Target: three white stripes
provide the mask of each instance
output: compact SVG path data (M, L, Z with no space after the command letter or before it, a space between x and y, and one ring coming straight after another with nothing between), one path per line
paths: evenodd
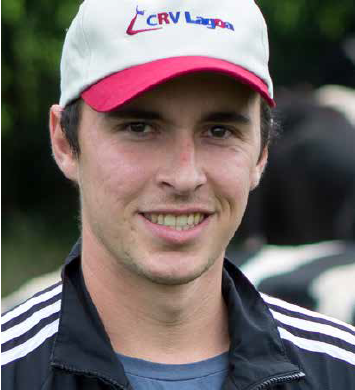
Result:
M296 336L291 333L282 327L278 327L281 338L288 340L302 349L314 352L323 353L355 365L355 354L332 344L324 342ZM355 345L355 336L347 332L332 326L302 319L288 316L270 309L273 317L282 323L299 329L315 333L319 333L340 339L350 344ZM313 317L323 318L340 324L347 327L352 330L355 330L352 326L344 323L297 306L269 296L262 294L264 300L269 303L300 313L306 314Z
M59 318L44 327L32 337L23 343L1 354L1 365L5 365L15 360L25 356L41 345L46 340L58 331ZM32 315L22 322L2 332L1 339L1 343L2 345L11 340L24 334L30 330L42 320L60 311L61 301L60 299L52 304L41 309L33 313ZM41 295L32 298L27 301L13 310L4 315L1 320L1 323L4 324L24 313L37 304L46 301L60 293L62 289L62 285L61 284L49 291Z
M24 321L10 328L2 333L1 338L1 345L12 339L20 336L28 331L38 324L42 319L46 318L60 310L61 301L59 300L53 304L33 313L31 316Z

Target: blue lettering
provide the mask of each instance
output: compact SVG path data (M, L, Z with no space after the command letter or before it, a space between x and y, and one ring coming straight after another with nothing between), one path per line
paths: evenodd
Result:
M195 21L192 19L191 18L190 12L187 12L186 10L185 14L185 18L187 23L201 24L201 20L197 20Z
M169 12L170 17L174 24L176 24L179 20L180 16L180 12L176 12L174 16L174 13L173 12Z
M203 24L207 26L207 28L211 29L215 29L216 27L215 21L214 19L210 19L206 18L207 19L202 18L203 20Z
M197 15L196 20L197 24L199 24L203 25L205 20L207 20L202 17L198 16Z
M233 24L229 23L230 22L225 22L225 28L229 29L234 31L234 27Z
M154 23L150 20L152 19L155 18L157 18L157 15L155 14L151 15L147 18L147 24L151 26L155 26L159 23Z

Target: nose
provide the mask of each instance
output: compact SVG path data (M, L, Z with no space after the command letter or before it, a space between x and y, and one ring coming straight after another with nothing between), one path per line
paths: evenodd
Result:
M195 142L192 136L187 136L181 135L180 137L176 137L170 144L168 148L164 152L164 158L162 158L161 163L157 177L158 185L178 195L187 195L195 191L206 183L206 176L197 152Z

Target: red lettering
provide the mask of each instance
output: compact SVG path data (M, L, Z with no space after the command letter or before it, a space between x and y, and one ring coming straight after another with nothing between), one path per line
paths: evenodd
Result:
M166 24L170 24L169 17L168 13L162 12L164 13L159 13L158 16L158 21L160 25L164 23L163 22Z
M214 19L215 25L217 27L225 28L225 22L221 21L223 20L218 19Z

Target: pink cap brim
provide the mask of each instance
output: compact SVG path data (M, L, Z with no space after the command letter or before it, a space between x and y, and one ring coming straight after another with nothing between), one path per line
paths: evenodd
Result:
M249 86L261 95L268 103L271 107L275 107L275 102L270 96L267 85L256 75L241 67L226 61L209 57L193 56L188 56L184 57L176 57L158 60L132 67L110 75L94 84L84 91L81 96L85 102L95 110L101 112L109 112L128 102L142 93L160 84L176 77L195 72L215 72L225 74Z

